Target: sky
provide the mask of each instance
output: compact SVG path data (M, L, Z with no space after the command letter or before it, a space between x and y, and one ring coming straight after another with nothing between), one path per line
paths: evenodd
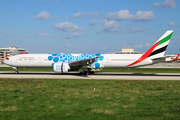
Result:
M134 51L145 52L168 30L174 30L171 40L167 49L166 54L176 54L180 53L180 6L180 0L0 0L0 48L15 46L26 49L30 53L68 53L68 45L70 53L109 53L113 51L120 51L125 48L132 48Z

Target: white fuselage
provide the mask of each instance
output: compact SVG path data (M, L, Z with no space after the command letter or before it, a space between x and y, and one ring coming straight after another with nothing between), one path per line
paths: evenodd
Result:
M64 57L61 57L60 55L53 56L49 54L21 54L23 55L18 55L10 57L6 60L3 62L6 64L15 67L53 67L53 63L63 62L68 63L72 61L76 61L77 60L82 59L86 59L85 56L87 57L89 55L89 56L93 56L93 54L83 54L84 56L84 58L82 56L82 54L73 54L72 53L70 57L65 54L64 53ZM150 59L148 58L134 65L130 66L127 66L139 59L142 55L143 54L101 54L102 58L101 60L101 57L96 60L94 64L96 65L97 63L99 64L98 68L121 68L132 67L136 67L148 65L155 63ZM92 66L92 68L97 68L96 66ZM52 56L52 59L49 58L49 56ZM61 54L62 56L63 56L63 54ZM60 59L57 59L58 58ZM68 61L69 60L71 61Z

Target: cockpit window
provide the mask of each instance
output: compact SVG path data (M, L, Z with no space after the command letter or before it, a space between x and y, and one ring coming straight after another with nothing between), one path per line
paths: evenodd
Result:
M6 60L9 60L9 58L6 58Z

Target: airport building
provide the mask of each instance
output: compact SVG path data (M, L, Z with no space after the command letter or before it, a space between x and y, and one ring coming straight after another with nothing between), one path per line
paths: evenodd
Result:
M122 49L122 51L121 52L117 51L114 51L113 49L113 53L110 54L144 54L141 52L134 51L134 49Z
M19 54L29 54L27 53L29 52L24 49L19 48L14 46L12 46L8 48L0 48L0 64L3 63L4 60L8 57L13 56Z
M167 54L166 57L176 58L177 56L177 54Z

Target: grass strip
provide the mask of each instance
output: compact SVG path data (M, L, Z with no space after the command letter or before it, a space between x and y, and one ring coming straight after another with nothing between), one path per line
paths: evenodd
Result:
M179 119L180 115L180 81L159 81L119 80L101 80L63 79L20 79L6 79L0 78L0 113L1 119L42 119L46 120L53 119L93 119L129 119L127 120L136 119L140 120L143 119Z

